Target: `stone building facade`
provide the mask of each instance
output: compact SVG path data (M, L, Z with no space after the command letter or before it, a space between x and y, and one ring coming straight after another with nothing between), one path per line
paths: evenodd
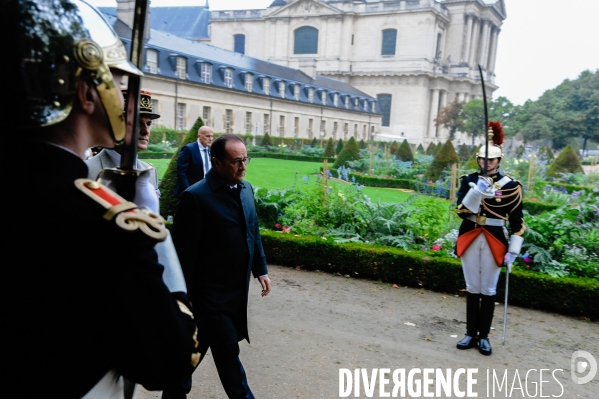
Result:
M410 143L427 145L431 142L444 142L448 137L447 129L436 126L434 121L440 109L455 100L466 102L473 98L483 98L478 65L482 67L488 100L497 88L495 84L495 64L500 27L506 17L505 0L328 0L275 0L268 8L256 10L212 11L209 30L209 41L212 45L296 69L340 80L377 99L383 116L380 129L376 131L376 139L389 140L402 140L406 137ZM458 132L454 144L470 141Z

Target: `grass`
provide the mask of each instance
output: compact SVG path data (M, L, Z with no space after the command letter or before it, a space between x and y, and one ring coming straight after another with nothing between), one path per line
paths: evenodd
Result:
M251 183L254 187L270 189L291 189L295 188L300 189L317 178L322 163L295 161L266 158L254 158L248 166L245 179ZM374 202L404 202L411 194L396 189L372 187L364 187L361 191ZM346 184L348 183L337 182L333 180L330 184ZM305 176L310 180L304 181Z
M247 169L246 175L245 179L251 183L255 188L278 189L291 189L296 188L300 189L309 183L302 179L307 176L312 183L317 177L322 163L285 160L266 158L253 158ZM411 194L396 189L372 187L363 187L362 192L370 198L373 202L404 202ZM157 170L159 180L162 178L168 166L170 159L148 159L143 161L151 163ZM332 180L330 184L347 184Z

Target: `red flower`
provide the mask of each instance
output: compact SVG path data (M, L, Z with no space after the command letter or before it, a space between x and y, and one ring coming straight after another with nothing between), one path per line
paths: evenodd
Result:
M433 245L432 249L433 251L437 251L441 250L441 247L438 245Z

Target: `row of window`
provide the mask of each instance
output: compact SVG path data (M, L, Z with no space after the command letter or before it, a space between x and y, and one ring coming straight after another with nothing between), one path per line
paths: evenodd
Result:
M177 117L176 130L185 130L185 124L186 104L182 103L177 103ZM258 134L258 124L253 125L253 112L245 112L244 131L247 134ZM225 111L223 133L233 133L233 110L227 108ZM280 115L277 128L277 132L280 137L285 137L286 133L286 115ZM270 114L264 113L262 120L262 133L266 132L270 132ZM327 138L327 120L321 120L319 134L320 138ZM300 133L300 117L294 117L293 135L297 138ZM202 114L203 120L207 122L211 120L211 107L204 105ZM314 118L308 118L308 138L314 138ZM334 120L331 138L335 139L339 138L338 133L339 122ZM343 139L348 139L350 124L347 122L343 122ZM354 123L352 136L356 139L359 139L359 124ZM367 124L362 124L362 139L367 139ZM153 100L153 106L158 107L158 100ZM374 126L371 126L371 133L374 133Z
M318 54L318 29L311 27L300 27L294 31L294 54ZM397 30L395 29L386 29L382 31L382 46L381 55L395 55L396 48ZM233 36L234 44L234 52L245 54L245 35L241 34L237 34Z
M319 94L320 102L324 105L329 105L329 98L332 102L331 106L339 107L341 102L346 109L352 107L356 110L361 110L365 112L369 112L376 113L376 102L356 97L351 98L350 94L341 94L337 92L330 92L326 90L305 85L306 95L309 102L314 104L315 94ZM285 99L294 99L299 101L301 96L302 84L293 82L288 82L278 79L274 80L279 97ZM199 75L203 83L212 84L213 65L208 62L200 62L198 68ZM154 50L147 50L146 56L147 64L147 68L150 73L158 74L158 52ZM176 56L176 73L178 78L183 79L187 79L187 58L180 56ZM234 69L227 67L221 67L224 85L229 88L233 88L234 84ZM250 72L242 72L245 90L249 92L254 92L254 74ZM271 95L271 78L260 75L261 87L265 95ZM290 95L286 95L289 87L291 91Z

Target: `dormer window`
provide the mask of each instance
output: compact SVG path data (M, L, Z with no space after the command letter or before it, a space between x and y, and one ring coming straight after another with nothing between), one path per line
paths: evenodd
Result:
M376 113L376 102L373 101L371 104L371 111L372 113Z
M187 71L186 73L187 62L186 58L182 57L177 57L176 60L176 73L179 79L186 79Z
M278 86L279 94L281 98L285 98L286 83L282 81L279 81Z
M366 112L368 112L369 109L368 104L368 100L364 100L363 109Z
M348 109L350 105L349 100L350 100L350 96L346 95L345 98L344 102L346 110L347 109Z
M311 86L308 90L308 98L310 103L314 103L314 88L312 87Z
M249 73L245 73L244 76L245 76L244 79L245 87L248 92L252 92L253 90L253 74Z
M356 98L354 100L354 109L358 110L359 108L359 100L360 99Z
M224 71L224 83L226 87L231 88L233 87L233 70L229 68L225 68Z
M296 100L300 100L300 86L299 84L295 84L294 87L294 96Z
M201 71L200 76L201 74L201 79L204 83L209 84L212 82L212 66L210 63L204 62L201 65L200 69Z
M270 95L271 82L270 78L266 77L265 76L262 80L262 84L263 90L266 95Z
M324 89L321 93L321 101L323 105L327 105L327 93Z
M157 74L158 72L158 54L156 51L152 50L147 50L146 55L146 62L147 68L149 73Z
M336 108L338 105L339 95L338 93L334 93L333 98L333 104Z

